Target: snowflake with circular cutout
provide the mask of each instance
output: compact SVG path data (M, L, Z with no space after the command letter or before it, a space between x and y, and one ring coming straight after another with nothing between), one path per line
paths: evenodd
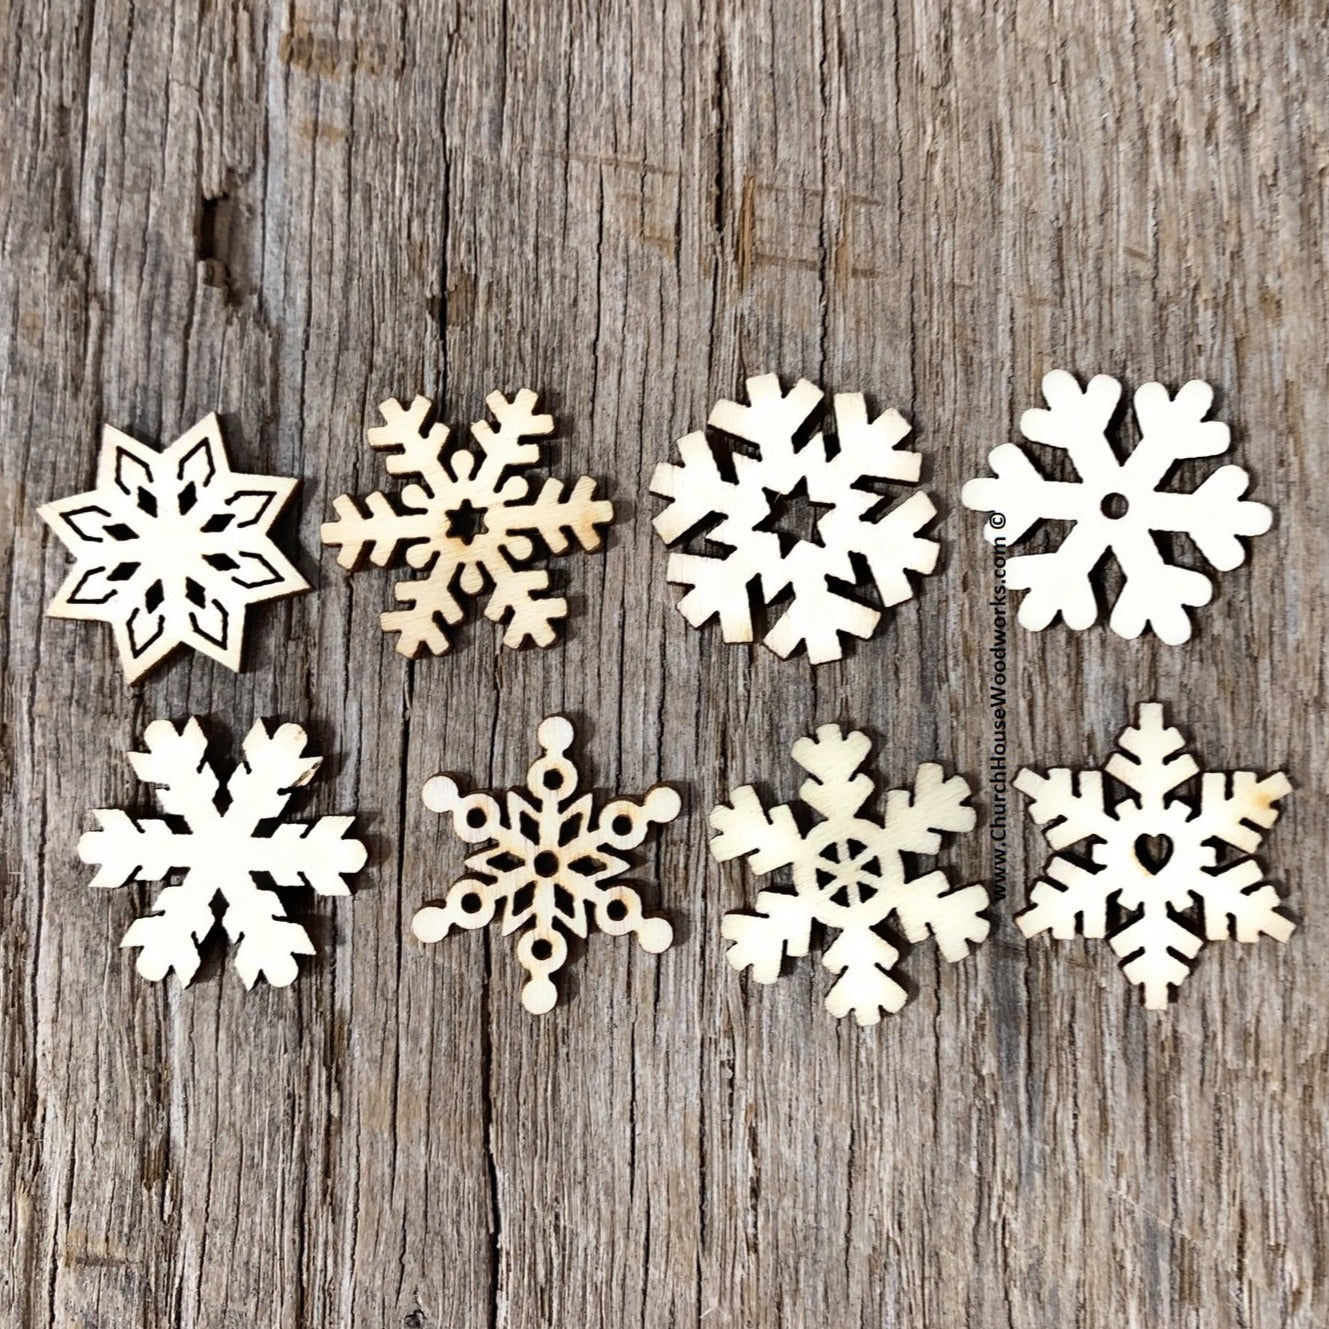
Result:
M765 984L777 980L785 956L800 957L809 952L814 923L839 932L822 957L823 965L838 976L824 1000L826 1007L837 1019L852 1014L861 1026L880 1022L882 1012L895 1013L909 1000L906 987L897 979L901 938L914 945L933 935L944 958L958 962L989 935L987 888L977 883L954 888L943 868L916 875L907 857L937 855L946 833L969 833L977 820L966 781L958 775L946 778L940 764L926 762L917 769L912 788L889 790L880 819L865 807L873 793L873 780L860 769L872 751L867 735L828 724L793 745L792 756L809 774L798 797L821 818L804 834L787 804L766 808L752 786L742 786L712 812L712 854L720 863L744 855L757 876L789 868L793 885L763 889L756 897L754 913L726 913L721 932L731 943L726 957L736 970L750 970L755 981ZM886 928L899 928L893 940Z
M969 508L993 513L984 532L988 541L1015 545L1047 519L1069 523L1070 529L1054 551L1010 557L1006 563L1006 585L1025 592L1017 615L1022 625L1037 632L1061 616L1072 629L1086 629L1098 620L1099 604L1092 576L1111 553L1124 579L1108 620L1112 631L1133 640L1150 626L1165 644L1187 642L1193 630L1187 608L1208 604L1214 592L1209 576L1175 564L1158 536L1187 535L1211 565L1222 572L1238 567L1246 557L1240 537L1267 532L1273 517L1268 506L1241 498L1250 484L1246 471L1235 465L1220 466L1190 493L1163 488L1173 467L1186 459L1224 454L1231 443L1228 425L1205 419L1214 396L1208 383L1190 381L1172 397L1161 383L1146 383L1136 391L1133 405L1141 439L1124 460L1119 460L1108 437L1122 395L1119 381L1100 374L1082 390L1072 374L1056 369L1045 376L1042 386L1047 408L1025 411L1019 427L1027 440L1066 452L1079 479L1070 481L1046 479L1022 446L1006 443L993 450L988 461L995 475L968 481L961 500Z
M586 938L591 923L610 936L634 934L641 948L654 954L666 950L672 942L673 928L665 918L645 916L639 894L629 884L614 881L631 865L621 854L642 844L654 824L670 823L680 812L679 794L667 785L654 786L640 801L619 797L597 810L591 793L577 797L578 771L567 754L575 733L564 717L545 718L537 732L543 753L529 769L525 789L509 789L505 801L486 793L463 794L454 779L440 774L427 781L422 796L428 809L451 815L456 835L466 843L491 845L465 860L473 874L453 884L442 904L425 906L414 915L412 930L423 942L437 942L455 928L474 929L486 926L502 908L501 935L520 932L515 954L529 976L520 996L527 1011L543 1015L555 1005L559 995L551 978L568 960L568 935Z

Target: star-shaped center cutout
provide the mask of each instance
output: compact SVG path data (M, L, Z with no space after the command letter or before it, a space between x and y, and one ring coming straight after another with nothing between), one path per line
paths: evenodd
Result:
M799 542L824 547L819 531L819 524L825 514L834 510L834 504L822 503L809 498L806 479L801 477L786 495L769 489L764 490L769 510L768 515L754 526L754 530L775 534L780 544L781 555L786 556Z

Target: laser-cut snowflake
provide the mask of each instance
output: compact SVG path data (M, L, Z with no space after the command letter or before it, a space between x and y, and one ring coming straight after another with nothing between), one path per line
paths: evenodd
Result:
M755 457L737 449L731 459L732 476L721 468L724 451L699 431L678 440L682 464L660 463L653 476L650 491L671 501L653 521L658 534L671 545L700 530L709 519L722 518L705 535L710 542L729 548L724 554L670 553L667 580L689 587L677 607L691 625L700 626L717 614L726 642L753 642L755 632L750 594L769 606L790 592L792 599L762 641L783 659L805 643L812 664L841 658L841 635L870 638L882 618L881 612L846 593L856 586L874 587L885 608L901 603L915 594L908 573L928 574L935 567L940 545L920 534L935 515L935 506L921 490L883 514L887 499L867 487L876 482L917 483L922 465L918 454L899 447L910 427L893 409L869 422L863 394L838 394L834 400L836 451L819 431L799 448L797 441L821 403L823 392L805 379L784 395L775 374L748 379L749 405L721 399L709 416L709 426L757 449ZM815 523L815 537L788 541L777 527L782 505L797 496L824 510Z
M1056 853L1031 891L1031 906L1015 919L1026 937L1049 931L1057 939L1106 937L1128 979L1142 989L1147 1008L1166 1009L1170 989L1183 983L1205 942L1229 939L1252 943L1263 933L1285 942L1295 928L1253 854L1279 815L1275 804L1292 789L1282 772L1259 778L1252 772L1202 773L1197 801L1176 792L1200 771L1179 730L1165 726L1161 703L1141 703L1136 726L1125 728L1103 770L1050 769L1046 777L1026 767L1013 783L1031 799L1028 810L1054 851L1089 842L1079 857ZM1241 859L1219 866L1216 842L1240 850ZM1110 803L1104 773L1130 791L1122 800Z
M905 940L918 944L932 933L944 958L957 962L989 934L987 889L980 883L953 888L944 869L911 878L902 854L936 855L944 832L963 833L973 829L976 812L967 803L971 790L959 775L946 779L941 765L926 762L917 769L913 789L893 789L886 795L885 814L879 821L863 812L875 786L860 769L873 748L868 736L830 724L794 744L792 757L813 776L800 787L799 798L823 818L804 836L787 804L766 809L750 785L735 790L730 804L717 806L711 814L713 855L721 863L745 854L757 876L791 867L793 886L762 890L756 898L756 914L726 913L721 934L732 943L726 955L735 970L750 969L757 983L775 982L785 955L799 957L808 954L814 922L840 932L823 956L823 964L839 976L825 998L826 1008L838 1019L852 1013L860 1025L871 1025L905 1005L909 993L892 975L902 954L881 932L891 914Z
M611 884L631 863L614 852L634 849L644 841L652 824L672 822L681 808L679 795L665 784L652 788L640 802L620 797L596 811L591 793L575 799L579 772L566 754L574 738L573 726L563 717L549 717L537 729L543 755L530 766L525 790L509 789L504 806L489 793L463 795L453 779L440 775L429 779L423 791L425 805L438 813L451 813L456 836L473 845L492 841L492 846L465 859L475 875L453 884L443 904L423 907L413 918L413 931L422 942L438 942L454 927L472 929L486 926L502 904L502 936L524 929L516 945L517 958L529 975L520 998L531 1013L544 1014L556 1004L558 994L551 977L567 960L566 934L586 938L592 915L597 928L613 937L635 932L638 944L649 953L663 952L672 942L672 927L665 918L644 917L639 893L624 883Z
M451 648L449 631L466 617L460 596L490 595L483 614L493 622L508 620L503 643L515 648L528 639L543 647L556 641L555 621L567 616L567 600L542 594L549 586L549 572L526 566L537 553L536 536L551 556L567 553L572 536L586 552L601 547L599 528L613 520L613 504L595 498L595 480L581 476L565 499L563 481L548 478L537 496L528 501L529 479L515 472L540 460L540 445L522 440L552 433L553 418L535 414L536 393L522 389L510 400L496 391L485 400L499 427L480 420L470 427L479 451L447 446L450 431L442 423L428 424L432 403L419 395L406 409L393 398L379 406L386 423L366 432L370 446L383 452L387 473L418 477L394 498L376 490L361 501L343 493L333 501L337 519L321 526L323 544L339 547L338 563L353 571L365 556L380 568L402 555L409 566L427 575L396 582L393 594L402 607L381 614L383 631L399 634L397 650L411 659L423 648L437 656Z
M1168 645L1187 641L1193 629L1186 607L1207 605L1214 591L1209 576L1171 563L1154 534L1185 533L1215 569L1230 570L1244 562L1245 550L1238 536L1255 536L1269 529L1273 516L1265 505L1240 498L1250 484L1246 471L1235 465L1220 466L1192 493L1160 489L1174 465L1184 459L1222 454L1229 448L1229 426L1204 419L1213 401L1212 388L1200 381L1189 382L1172 397L1161 383L1145 383L1133 396L1141 438L1125 461L1119 461L1107 437L1122 394L1118 380L1100 374L1082 391L1072 374L1058 370L1045 375L1042 386L1048 409L1026 410L1019 426L1027 440L1067 451L1079 479L1075 483L1045 479L1021 446L1008 443L993 449L988 461L996 477L972 479L964 487L961 500L967 507L999 514L985 529L987 539L1014 545L1046 518L1073 523L1068 534L1053 552L1012 557L1006 561L1006 585L1025 592L1017 618L1027 629L1042 630L1060 614L1071 629L1084 629L1097 622L1099 607L1090 575L1110 551L1115 557L1125 580L1109 617L1113 632L1135 639L1149 626Z
M287 919L279 896L255 882L257 872L279 887L307 887L324 896L350 893L343 876L359 871L366 859L365 845L346 836L354 818L328 815L310 824L283 822L265 834L261 824L281 816L293 792L313 778L323 758L304 755L306 732L296 724L283 724L270 734L259 720L244 741L245 760L234 769L218 807L219 780L206 758L206 736L197 719L191 718L180 731L167 721L152 722L144 733L145 751L128 754L138 778L157 786L157 798L166 813L185 822L184 830L158 819L135 820L117 808L93 812L101 828L81 836L79 857L99 868L90 885L96 888L119 887L132 880L156 881L179 869L184 877L160 891L149 913L137 919L126 932L121 946L141 948L136 967L142 976L157 982L173 969L186 987L200 965L200 946L216 923L212 903L219 895L225 906L220 922L236 948L234 964L249 989L262 974L272 986L288 986L298 974L295 956L315 953L305 928Z
M53 617L111 623L127 680L135 682L179 645L187 645L235 670L240 668L245 611L250 605L309 589L307 583L274 544L268 532L296 486L295 479L231 472L216 414L210 414L161 452L109 426L104 427L95 489L45 504L38 511L76 560L46 613Z

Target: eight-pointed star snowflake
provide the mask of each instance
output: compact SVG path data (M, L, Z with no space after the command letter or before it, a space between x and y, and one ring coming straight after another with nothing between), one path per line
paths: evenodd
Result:
M296 724L283 724L270 734L262 721L256 722L244 742L245 760L234 769L218 806L219 780L206 759L206 735L193 717L179 731L168 721L154 721L144 732L145 751L128 754L138 778L155 786L162 809L185 826L158 819L134 819L117 808L93 812L101 828L84 834L78 846L81 859L100 868L90 884L97 888L118 887L131 880L158 881L174 870L184 870L180 881L161 890L150 913L138 918L126 932L121 946L141 948L136 967L141 975L156 982L173 969L186 987L200 967L199 947L216 923L212 905L219 895L225 904L220 923L236 946L235 965L248 989L262 974L273 986L287 986L297 975L296 955L315 953L304 927L287 919L280 898L254 881L257 872L279 887L307 887L322 895L348 895L344 876L360 870L367 856L362 842L345 837L353 818L328 815L311 824L282 822L269 831L262 824L280 818L294 790L311 781L323 759L304 755L307 734Z
M726 550L719 555L679 552L669 554L667 580L690 588L678 603L679 612L696 627L718 614L724 641L751 643L754 638L752 592L764 606L792 597L762 641L783 659L804 643L813 664L842 658L841 634L868 639L878 626L882 612L855 597L875 589L885 608L901 603L915 594L908 573L930 574L938 558L939 544L920 535L937 511L926 494L918 490L896 506L869 486L886 482L914 485L920 476L920 455L899 446L910 427L893 409L869 421L863 394L840 394L834 398L835 444L819 432L798 444L823 399L822 391L804 379L784 395L775 374L748 379L749 405L721 399L707 421L718 434L714 441L698 430L678 441L682 465L658 465L649 488L671 502L653 521L657 532L669 546L696 533ZM800 498L823 510L811 530L792 538L779 528L783 509ZM727 448L724 435L738 441Z
M550 976L564 965L568 951L565 932L584 939L592 917L599 930L614 936L635 933L639 946L651 953L663 952L672 942L672 928L667 919L643 916L641 897L627 884L612 881L631 865L618 853L641 845L653 823L670 823L680 812L680 796L665 784L652 788L640 802L620 797L596 811L591 793L575 799L579 773L566 755L575 735L571 724L563 717L549 717L537 729L543 752L528 771L526 790L508 790L505 809L496 797L483 793L462 794L454 780L438 774L424 785L424 804L433 811L451 814L456 835L468 843L492 842L492 846L465 859L475 875L454 883L442 905L422 907L413 918L413 931L422 942L438 942L454 927L472 929L486 926L502 904L502 936L524 928L516 946L517 959L530 975L520 994L523 1005L532 1013L543 1014L556 1005L558 992Z
M308 589L308 584L273 543L268 531L295 488L295 479L231 472L216 414L210 414L161 452L109 426L104 429L95 490L47 503L37 511L75 557L75 564L46 612L53 617L110 622L127 679L133 683L179 645L188 645L237 671L240 667L245 610L250 605Z
M595 480L580 476L565 499L563 482L549 478L532 500L527 477L513 473L540 460L540 444L521 441L553 432L552 417L535 414L536 393L522 389L510 400L496 391L485 400L499 427L478 420L470 429L480 451L447 447L449 431L442 423L428 424L432 402L417 396L408 409L392 398L379 406L386 423L366 432L370 446L385 453L384 465L390 475L413 475L421 482L407 485L396 501L375 490L361 503L345 493L334 500L337 520L322 525L322 542L339 548L338 563L353 571L365 555L377 566L386 566L404 550L405 563L427 575L396 582L393 593L401 608L381 614L382 630L399 634L397 651L413 659L422 648L438 656L450 648L449 630L466 617L459 593L473 597L491 591L484 615L496 623L510 616L503 641L514 648L528 639L545 648L556 640L555 622L567 615L567 600L546 595L550 574L526 566L537 553L536 536L552 556L567 553L572 536L587 552L600 548L600 527L613 519L612 503L595 499Z
M1171 397L1161 383L1146 383L1135 392L1134 410L1141 438L1125 461L1119 460L1107 436L1122 394L1118 380L1100 374L1082 391L1072 374L1058 370L1045 375L1042 386L1048 409L1026 410L1019 426L1028 440L1067 451L1079 481L1052 481L1043 476L1019 445L1007 443L993 450L988 460L996 478L977 478L965 484L961 501L968 507L997 514L985 529L987 539L1014 545L1044 520L1070 522L1071 528L1055 551L1007 559L1006 583L1025 592L1017 617L1027 629L1042 630L1061 614L1070 628L1083 630L1098 620L1099 607L1091 575L1110 550L1125 579L1109 620L1113 632L1135 639L1149 626L1169 645L1187 641L1193 628L1186 607L1207 605L1214 591L1209 576L1170 563L1154 534L1185 533L1214 568L1227 571L1243 563L1246 553L1239 537L1263 534L1273 519L1266 505L1241 499L1249 484L1247 473L1235 464L1218 467L1192 493L1160 489L1175 465L1184 459L1222 454L1230 447L1228 426L1205 419L1214 395L1208 384L1193 380Z
M1104 770L1051 769L1046 776L1024 768L1013 783L1032 800L1028 810L1054 851L1089 842L1080 856L1056 853L1031 891L1031 906L1015 920L1026 937L1048 930L1056 939L1107 937L1128 979L1142 989L1146 1008L1166 1009L1170 988L1181 985L1206 940L1255 941L1263 933L1285 942L1294 928L1253 854L1279 815L1275 804L1292 789L1282 772L1259 778L1252 772L1203 773L1196 801L1176 793L1200 771L1178 729L1165 726L1161 703L1143 703L1136 726L1124 729ZM1105 774L1132 792L1111 804ZM1242 856L1219 864L1217 846L1230 845Z
M891 974L902 955L882 931L892 914L905 941L919 943L932 933L944 958L957 962L989 934L987 889L979 883L953 889L944 869L911 878L903 855L936 855L944 832L967 833L976 824L967 783L959 775L946 779L941 765L926 762L917 769L913 789L893 789L886 794L885 815L879 821L862 810L873 793L873 780L860 770L873 746L866 735L830 724L795 743L791 755L812 777L801 785L799 798L823 818L803 835L788 805L766 809L750 785L735 790L730 805L718 805L711 814L713 855L721 862L746 854L756 875L792 868L792 888L763 889L756 898L756 914L727 913L721 931L732 944L726 955L735 970L750 968L757 983L771 983L778 978L783 957L807 955L814 921L840 933L824 954L822 963L839 977L825 998L826 1007L837 1019L852 1013L861 1026L880 1022L882 1011L895 1012L905 1004L909 993Z

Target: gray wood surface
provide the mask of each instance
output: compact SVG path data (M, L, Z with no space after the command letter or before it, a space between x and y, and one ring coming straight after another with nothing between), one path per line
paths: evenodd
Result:
M188 5L13 0L0 53L0 414L4 688L0 766L0 1324L27 1326L505 1326L1308 1326L1329 1323L1324 690L1329 388L1324 262L1329 41L1320 4L1247 0L711 4ZM893 779L938 756L981 783L988 755L989 554L957 495L1055 366L1139 381L1208 378L1277 527L1222 584L1188 648L1062 629L1013 635L1012 766L1102 757L1137 700L1163 698L1210 765L1287 769L1298 788L1264 855L1302 924L1288 945L1213 946L1169 1013L1145 1013L1103 943L1024 942L1009 920L1046 851L1021 827L992 941L954 967L923 945L908 959L918 998L874 1030L834 1022L821 1007L826 971L808 959L772 988L754 988L725 965L718 918L753 894L746 869L709 861L705 812L738 782L792 796L791 741L828 719L867 726ZM690 629L674 611L646 486L653 464L747 374L769 370L869 395L910 417L942 509L945 563L879 639L818 670ZM291 989L246 992L219 955L190 990L142 982L116 944L149 888L90 895L74 846L93 806L149 807L124 758L152 717L209 716L233 749L255 715L298 719L332 760L300 811L357 811L373 850L354 897L300 905L322 950ZM492 387L538 386L561 421L555 472L600 476L620 511L606 555L559 561L575 610L564 646L512 653L481 620L447 657L406 664L376 627L391 578L372 570L347 581L316 537L334 494L379 483L362 431L382 397L427 392L464 425ZM106 629L42 617L67 563L34 508L89 485L102 422L164 442L211 408L221 411L237 466L303 479L284 537L317 592L252 613L243 675L187 654L128 691ZM422 948L407 933L411 912L457 876L463 849L417 791L440 768L493 788L523 776L542 715L573 715L597 787L632 792L672 779L687 803L639 872L680 933L662 958L595 935L548 1018L523 1013L509 941L481 932ZM990 869L981 832L948 855L963 880Z

